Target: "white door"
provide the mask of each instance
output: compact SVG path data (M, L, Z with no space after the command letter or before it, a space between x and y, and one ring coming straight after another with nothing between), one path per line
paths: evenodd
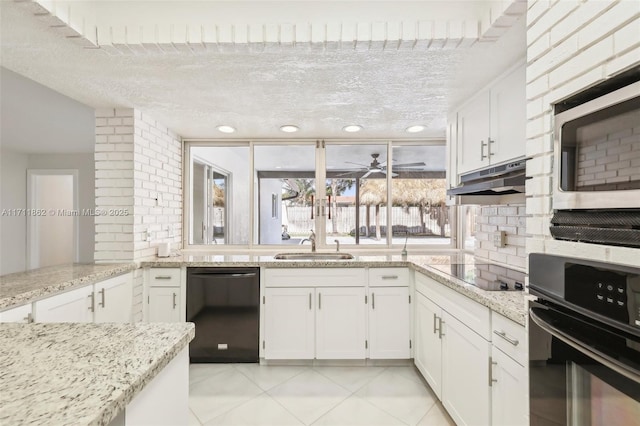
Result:
M489 91L484 91L471 101L471 102L458 112L458 149L457 153L458 163L458 173L461 174L477 169L489 164L489 151L488 142L490 134L489 110L490 106Z
M445 311L443 311L442 382L442 400L443 404L457 425L490 425L490 389L488 383L490 347L490 343Z
M366 359L366 340L365 329L366 325L365 292L364 287L325 287L316 289L317 300L316 307L316 359Z
M414 359L416 366L430 386L438 398L442 400L442 341L440 337L439 326L442 313L441 308L420 293L416 293L415 328L414 326L416 343Z
M127 323L131 322L132 312L132 285L131 274L127 273L95 284L96 309L95 316L95 322Z
M35 320L38 322L92 322L95 308L95 299L93 291L93 284L60 294L35 302Z
M148 322L179 322L183 320L180 317L180 308L181 304L180 299L180 287L150 287L148 297Z
M527 400L526 395L528 395L527 373L524 367L519 364L502 352L494 347L492 351L492 380L492 396L491 394L492 408L491 412L492 418L492 424L495 426L510 426L527 425Z
M494 155L490 158L492 164L514 159L525 155L526 123L526 97L525 90L526 84L525 69L524 64L495 85L491 90L491 134L493 142L490 148Z
M265 320L264 331L264 349L265 359L313 359L315 350L314 344L315 340L314 308L315 292L314 288L266 288L265 293L264 316Z
M28 217L27 224L27 250L30 269L77 262L79 257L78 248L78 218L79 220L77 183L78 175L78 170L37 170L33 169L27 171L28 191L27 198L28 208L31 213Z
M33 320L32 315L32 304L31 303L24 305L20 306L0 312L0 322L4 322L6 323L10 322L17 323L28 323Z
M371 287L370 291L369 316L369 359L410 359L410 315L409 292L408 287Z

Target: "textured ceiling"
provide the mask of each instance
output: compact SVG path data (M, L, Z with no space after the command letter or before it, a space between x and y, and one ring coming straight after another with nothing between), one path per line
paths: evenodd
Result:
M409 50L283 49L279 51L204 52L199 54L159 53L113 56L100 49L87 49L67 39L18 3L2 1L1 20L2 66L23 75L91 107L131 107L143 110L185 138L225 138L215 127L226 123L237 128L234 138L290 138L277 129L283 124L297 124L301 129L294 138L407 138L405 127L423 123L429 129L413 137L444 137L447 113L481 86L525 56L525 29L522 17L498 42L478 43L466 49L417 51ZM340 129L347 124L361 124L365 130L355 135L347 135Z

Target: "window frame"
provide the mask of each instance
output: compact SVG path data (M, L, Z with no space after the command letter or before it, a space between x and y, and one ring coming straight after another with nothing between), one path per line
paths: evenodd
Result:
M301 251L297 245L273 244L257 244L256 234L259 230L258 198L254 162L254 147L262 146L315 145L316 209L327 211L328 206L319 200L326 200L326 145L378 144L386 147L388 164L393 161L393 146L410 146L441 145L446 147L445 138L403 139L333 139L319 140L302 138L304 139L183 139L183 221L182 246L184 251L206 251L216 253L250 252ZM249 163L249 206L250 212L248 244L190 244L192 190L191 183L193 179L191 148L198 147L243 147L248 147ZM459 209L454 205L449 205L450 225L449 244L411 244L409 248L418 252L428 252L459 249L460 242L458 237L460 230ZM384 244L345 244L341 245L345 251L356 252L384 252L400 250L404 244L392 244L392 232L386 232ZM314 219L317 250L326 251L335 249L334 245L326 242L325 216L317 214ZM386 203L386 219L384 226L392 230L392 203ZM391 201L393 188L391 172L387 176L387 199ZM307 245L303 251L310 250ZM226 217L230 211L225 211Z

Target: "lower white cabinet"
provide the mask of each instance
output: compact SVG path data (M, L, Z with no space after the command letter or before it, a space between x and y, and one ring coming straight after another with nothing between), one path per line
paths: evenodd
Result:
M407 359L411 358L410 311L409 287L370 287L369 292L369 359Z
M95 308L95 297L93 285L89 285L34 302L35 320L38 322L92 322Z
M315 354L315 312L314 308L315 294L315 288L266 288L265 293L264 355L266 359L313 359Z
M264 308L265 312L264 339L264 354L266 359L364 359L366 355L366 341L365 291L364 287L281 288L265 288Z
M440 324L442 316L442 309L429 299L420 293L416 293L415 312L415 346L414 361L416 366L430 386L438 398L442 400L442 345Z
M108 322L115 323L129 323L132 319L132 294L133 294L131 274L124 274L94 284L95 304L94 321L98 323L104 323Z
M179 322L182 320L180 314L181 308L181 295L179 287L150 287L148 291L148 317L147 315L148 322Z
M316 289L317 298L316 323L316 359L364 359L366 355L366 334L365 287L325 287Z
M146 291L146 300L147 304L146 311L146 322L178 322L185 321L186 313L186 304L182 301L186 294L183 290L181 275L182 277L182 272L181 268L150 268L145 272Z
M0 312L0 322L24 323L28 323L33 322L32 308L32 304L29 303L24 305L16 307Z
M527 378L527 373L524 366L519 364L494 346L492 349L491 366L491 378L492 382L491 393L491 403L492 425L497 426L511 426L528 425L527 414L528 387Z
M457 425L490 425L490 403L489 372L490 352L491 344L448 313L443 310L441 326L442 332L442 403Z

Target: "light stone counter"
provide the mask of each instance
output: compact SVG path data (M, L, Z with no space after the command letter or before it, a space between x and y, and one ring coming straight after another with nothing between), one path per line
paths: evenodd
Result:
M522 291L486 291L429 266L434 264L443 265L454 263L474 263L474 256L467 254L453 253L448 255L410 255L403 261L400 255L357 255L351 260L275 260L272 255L204 255L186 254L165 258L152 258L141 262L141 267L234 267L271 267L284 268L331 267L353 268L360 267L407 267L424 274L523 326L527 315L525 297L526 293ZM486 263L486 259L481 262Z
M24 425L107 425L194 337L195 332L193 323L119 324L70 324L0 324L0 424L13 426Z
M0 310L13 306L34 301L74 287L91 284L137 268L134 263L128 264L71 264L48 267L0 276Z

